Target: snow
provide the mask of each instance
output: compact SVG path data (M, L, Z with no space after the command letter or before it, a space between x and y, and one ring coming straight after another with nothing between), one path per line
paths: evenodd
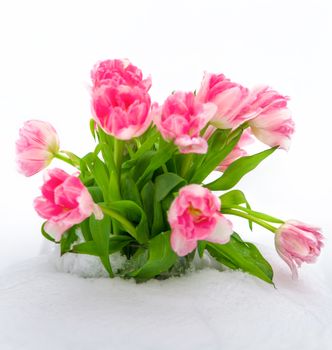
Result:
M81 272L88 276L99 270L98 262L85 257L72 266L72 261L56 259L54 255L47 253L5 269L0 274L0 350L77 349L168 349L256 349L328 349L332 333L332 295L324 273L314 266L302 269L300 281L293 281L288 270L266 246L260 246L274 266L276 288L246 274L235 271L220 271L209 268L191 272L181 278L173 278L163 281L151 281L140 285L130 280L100 278L83 278ZM70 270L72 274L58 271L59 269Z

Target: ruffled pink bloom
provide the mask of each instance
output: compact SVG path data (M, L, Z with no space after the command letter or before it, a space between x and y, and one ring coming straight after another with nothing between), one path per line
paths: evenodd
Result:
M150 109L151 101L148 91L151 85L150 78L143 80L141 71L126 60L108 60L97 64L94 68L91 74L93 83L92 92L92 107L94 118L99 126L107 133L119 139L128 140L141 135L145 132L151 123Z
M147 91L151 88L151 78L149 77L143 80L143 76L141 70L135 66L131 64L129 60L125 59L122 60L118 59L113 60L107 60L99 62L94 66L91 72L91 77L94 87L99 86L104 84L108 81L113 81L121 85L127 85L133 87L137 87Z
M171 245L173 250L180 256L185 256L194 250L197 246L197 240L203 240L223 244L228 242L233 231L231 222L220 213L220 208L221 204L219 198L215 196L207 189L195 184L182 187L178 196L173 202L168 213L168 220L171 227Z
M272 147L277 146L286 150L289 149L291 137L294 132L294 123L291 117L291 113L287 106L288 98L279 94L279 93L267 87L263 87L257 91L252 92L256 97L251 104L250 109L257 112L257 116L249 121L252 132L260 141Z
M249 130L245 130L242 135L239 141L232 151L231 152L223 161L217 169L223 172L227 169L229 165L233 163L236 160L247 155L247 151L243 148L250 144L254 142L254 140Z
M175 92L167 98L162 107L154 105L152 109L152 114L156 125L163 137L168 141L173 140L176 145L178 146L181 153L206 153L208 146L206 140L202 137L200 137L200 132L207 124L216 112L216 106L211 103L202 103L198 102L193 93Z
M252 117L253 115L248 109L248 103L251 97L248 89L227 79L223 74L216 75L216 74L205 73L201 86L197 94L198 100L203 103L208 102L213 102L217 107L216 113L211 121L211 124L220 129L233 129Z
M54 156L59 150L59 140L56 132L52 125L47 122L36 120L30 120L25 122L19 133L19 138L16 143L16 158L19 172L20 172L26 176L31 176L37 173L49 165Z
M94 203L90 194L78 177L70 175L60 169L56 168L46 172L44 179L44 183L41 188L42 196L36 198L34 202L35 209L40 216L47 220L45 227L46 232L55 237L56 240L60 240L62 234L75 224L79 224L93 213L98 220L103 219L103 214L99 206Z
M275 244L277 251L280 256L289 266L292 272L292 275L295 280L298 276L297 267L300 267L303 262L310 263L314 263L319 255L322 247L323 247L323 236L320 229L298 221L290 220L280 226L275 235Z

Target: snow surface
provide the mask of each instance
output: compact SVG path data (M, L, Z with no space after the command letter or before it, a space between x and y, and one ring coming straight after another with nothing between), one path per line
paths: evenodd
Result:
M99 278L82 278L76 274L90 275L99 270L98 262L89 258L60 260L48 253L15 265L0 272L0 349L5 350L102 349L168 349L244 349L248 350L271 349L329 349L332 335L332 294L324 274L320 269L302 269L300 281L292 281L286 266L275 260L271 248L260 247L275 267L275 288L244 273L231 271L219 271L209 268L189 273L184 277L138 284L130 280ZM69 269L73 274L58 271Z

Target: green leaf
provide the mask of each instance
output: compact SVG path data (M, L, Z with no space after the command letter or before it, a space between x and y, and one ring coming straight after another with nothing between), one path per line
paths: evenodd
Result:
M157 201L160 201L164 199L172 190L180 186L184 186L186 183L185 179L184 179L178 175L173 173L166 173L156 177L155 182L155 197Z
M79 224L79 225L83 236L85 241L91 241L93 240L90 229L89 221L90 219L88 218Z
M123 267L121 268L120 273L119 273L121 277L128 278L130 277L130 274L137 270L138 270L147 262L148 256L148 252L147 248L140 246L136 251L125 263Z
M212 149L200 167L195 171L194 175L190 181L190 183L202 183L205 178L214 170L215 170L220 163L224 160L233 149L238 142L242 134L240 133L230 141L227 145L220 149Z
M170 243L170 231L164 232L158 235L149 241L149 245L148 249L149 253L148 261L139 269L131 273L130 272L130 276L135 278L140 281L146 280L158 275L166 271L176 262L178 257L172 249Z
M128 236L120 235L115 235L110 237L109 242L109 255L121 250L131 242L132 242L132 238ZM90 255L99 256L99 252L96 244L93 240L88 242L84 242L73 246L71 252L81 254L86 254Z
M72 244L76 241L78 237L76 233L76 225L69 229L61 236L60 245L60 249L61 255L62 255L71 250L71 248Z
M104 163L97 157L95 157L94 162L93 170L93 174L97 183L97 184L100 188L106 201L111 200L110 198L109 177L107 169Z
M137 162L137 160L152 149L154 145L157 141L159 137L159 133L155 131L155 132L150 133L152 134L147 139L140 147L131 158L131 159L123 163L122 166L123 169L127 169L133 167Z
M104 218L101 220L96 220L94 216L95 215L91 215L89 220L90 228L93 240L96 245L97 250L100 258L105 268L108 272L111 278L113 274L109 258L109 241L111 232L110 219L108 216L104 215Z
M148 223L150 228L152 228L153 219L153 215L152 214L154 210L154 185L151 180L144 185L144 186L141 192L141 196L143 204L143 208L145 212L149 214L147 217Z
M207 242L206 248L208 251L216 260L232 269L240 269L253 275L269 283L273 284L273 271L270 265L261 254L255 245L251 243L243 241L238 234L234 232L230 240L227 244L222 244Z
M92 198L95 203L104 202L103 194L100 188L96 186L88 186L87 188Z
M123 235L113 235L110 237L109 244L109 254L112 254L116 252L121 250L130 243L135 241L133 239L131 236Z
M84 242L73 246L71 250L72 253L83 254L97 256L99 256L99 252L97 248L96 243L93 241L87 241L89 242Z
M51 236L46 232L44 228L46 223L47 223L47 221L43 223L41 227L41 232L44 237L48 240L54 243L61 243L57 241Z
M126 200L130 200L134 202L140 206L142 206L142 201L137 187L135 182L131 176L129 172L127 172L122 174L121 179L121 194L122 198Z
M135 165L131 170L132 177L137 183L137 181L143 174L149 165L151 161L152 158L156 156L157 151L153 150L150 150L141 155L137 160Z
M239 190L232 190L220 196L220 201L221 199L222 206L228 206L244 204L248 204L247 200L243 192Z
M150 160L149 164L148 165L141 176L140 177L137 182L137 186L140 188L142 187L148 178L151 173L152 173L166 163L171 157L175 151L176 149L173 143L165 143L154 155Z
M140 243L144 243L148 241L149 233L149 229L146 215L143 209L138 205L134 202L129 200L122 200L120 201L115 201L107 205L107 208L116 211L132 223L136 227L137 237L134 238ZM127 229L124 227L125 231Z
M90 119L90 121L89 125L90 131L95 141L96 137L96 132L95 127L96 123L94 119Z
M242 157L234 162L229 166L221 177L214 181L204 186L212 190L227 190L235 186L240 180L243 176L254 169L266 158L275 151L279 147L274 147L261 152L254 155Z
M239 190L233 190L226 193L221 196L220 197L222 207L226 207L228 206L232 207L234 205L238 205L245 204L248 209L251 209L250 205L245 196L243 192ZM252 231L252 221L249 221L249 226Z
M164 230L165 227L164 218L161 202L156 200L156 198L154 195L153 214L153 221L151 231L151 236L153 237Z
M206 247L206 242L204 241L198 241L198 243L197 250L200 258L202 258L203 257L204 251Z
M105 199L106 200L110 200L109 180L109 176L108 171L105 165L94 153L90 152L85 156L81 159L81 169L83 169L84 174L88 172L88 173L92 174L98 186L101 190Z

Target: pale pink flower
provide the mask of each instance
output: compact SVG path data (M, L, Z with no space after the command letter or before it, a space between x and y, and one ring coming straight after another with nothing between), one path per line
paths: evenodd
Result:
M126 60L108 60L97 64L94 68L91 74L93 83L92 92L92 110L94 118L99 126L107 133L121 140L128 140L141 135L145 132L151 123L150 109L151 101L148 91L151 85L151 79L147 79L143 80L141 71Z
M45 227L46 232L55 237L56 240L60 240L62 234L75 224L79 224L93 213L98 220L103 219L103 214L99 206L94 203L90 194L78 177L70 175L60 169L57 168L46 171L44 179L44 183L41 188L42 196L36 198L34 202L35 209L40 216L47 220Z
M250 93L248 89L227 79L223 74L216 75L216 74L205 73L201 86L197 94L198 100L203 103L208 102L212 102L217 105L217 110L211 122L211 124L220 129L234 129L244 122L251 118L253 115L248 109L248 105L250 98Z
M220 213L221 204L220 199L207 189L199 185L191 184L180 189L178 197L173 202L168 213L168 219L171 229L171 245L173 250L180 256L185 256L194 250L197 246L197 240L203 240L223 244L228 242L233 231L231 222Z
M291 113L287 106L288 98L271 89L268 87L264 87L252 93L256 96L251 104L250 108L252 111L256 111L257 116L249 121L252 133L262 142L272 147L277 146L286 150L289 149L291 137L294 132L294 123L291 117Z
M278 229L275 235L275 244L277 251L280 256L290 267L294 279L298 278L297 267L300 267L303 262L310 263L314 263L319 255L322 247L323 247L323 236L320 229L298 221L290 220L281 225Z
M168 141L173 140L176 145L178 146L181 153L206 153L208 146L206 140L200 136L200 132L208 123L215 113L217 107L212 103L199 103L192 92L176 92L169 96L161 107L154 105L152 109L152 114L156 125L163 137Z
M217 169L223 172L228 168L230 164L231 164L236 160L247 155L247 151L243 148L250 144L254 142L254 140L251 134L250 130L246 129L241 136L240 140L239 141L228 156L225 158Z
M19 138L16 143L16 159L19 171L26 176L31 176L37 173L49 165L54 156L59 150L59 140L56 132L52 125L47 122L38 120L30 120L25 122L23 126L19 131Z

